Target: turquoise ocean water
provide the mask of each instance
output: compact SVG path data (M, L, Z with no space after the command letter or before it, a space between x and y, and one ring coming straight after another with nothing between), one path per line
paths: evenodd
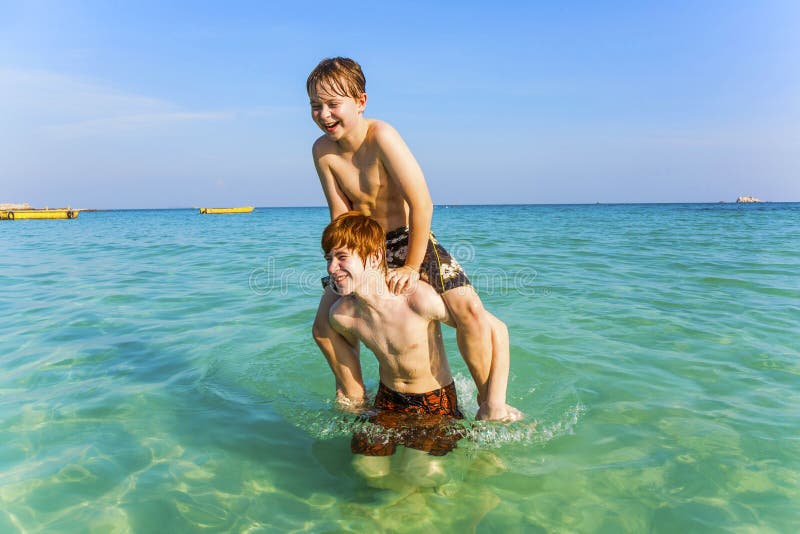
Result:
M509 425L478 424L442 462L448 481L438 486L373 488L353 470L348 442L354 419L332 407L333 378L309 334L325 268L317 240L327 218L326 209L258 209L251 215L201 216L191 210L95 212L71 221L3 221L0 233L0 532L271 532L275 531L642 532L796 532L800 519L800 204L718 205L642 205L438 207L433 230L472 276L487 307L509 325L512 345L509 402L526 413L527 420ZM445 337L464 412L475 415L474 391L449 328ZM365 350L362 357L370 390L377 388L375 359Z

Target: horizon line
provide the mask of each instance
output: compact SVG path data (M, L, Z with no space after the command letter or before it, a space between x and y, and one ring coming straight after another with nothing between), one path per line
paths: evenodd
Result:
M659 202L651 201L617 202L547 202L533 203L529 202L517 203L490 203L486 204L474 203L435 203L434 207L440 208L459 207L487 207L494 206L498 207L509 206L566 206L623 205L655 205L708 204L712 205L727 204L751 204L747 202L742 203L735 201L679 201ZM82 211L145 211L168 210L198 210L200 206L173 206L171 207L142 207L120 208L71 208ZM327 208L327 205L267 205L263 206L255 206L255 209L306 209ZM800 200L778 201L763 200L752 204L783 204L800 203Z

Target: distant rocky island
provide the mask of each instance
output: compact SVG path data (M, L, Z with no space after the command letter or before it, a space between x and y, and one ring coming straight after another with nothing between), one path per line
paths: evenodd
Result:
M738 203L759 203L763 201L755 197L749 196L739 196L736 201Z

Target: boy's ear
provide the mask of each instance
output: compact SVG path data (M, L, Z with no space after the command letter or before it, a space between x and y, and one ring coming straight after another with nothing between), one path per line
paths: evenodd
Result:
M381 265L383 258L383 254L379 251L371 255L370 256L370 260L372 264L372 265L375 269L379 269Z
M367 101L367 93L362 93L356 100L357 103L360 111L364 111Z

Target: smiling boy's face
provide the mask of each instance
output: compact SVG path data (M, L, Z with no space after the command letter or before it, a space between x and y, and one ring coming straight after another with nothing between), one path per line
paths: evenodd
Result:
M318 126L331 140L336 141L340 139L357 124L365 108L367 97L366 93L362 93L358 98L336 94L326 87L317 84L309 95L310 101L312 118Z
M358 287L366 270L365 263L355 251L342 247L336 247L324 255L327 262L327 270L336 289L338 294L343 295L349 295Z

